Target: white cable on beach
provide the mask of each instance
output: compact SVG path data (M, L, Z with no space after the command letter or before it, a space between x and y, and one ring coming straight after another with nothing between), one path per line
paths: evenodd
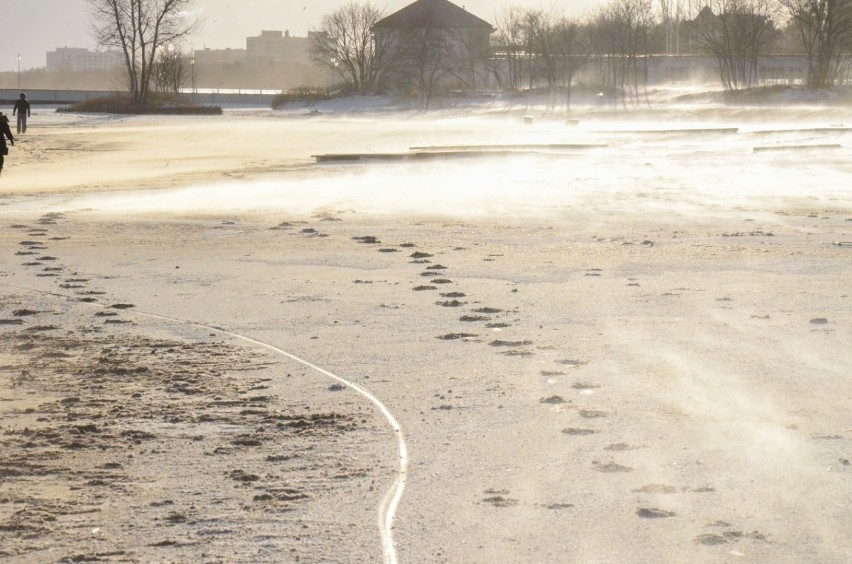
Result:
M354 390L368 400L378 408L394 431L397 438L399 453L399 467L396 479L385 495L379 507L378 522L383 548L383 556L385 564L398 564L398 557L393 534L393 529L396 513L406 485L409 462L407 446L402 428L397 419L383 403L367 389L355 383L334 374L291 353L267 343L214 326L204 324L137 310L125 310L129 313L161 320L189 325L217 332L270 350L288 358L326 376ZM6 284L1 284L7 287L30 292L73 300L72 297L59 293L43 291ZM89 305L104 309L108 306L89 302Z

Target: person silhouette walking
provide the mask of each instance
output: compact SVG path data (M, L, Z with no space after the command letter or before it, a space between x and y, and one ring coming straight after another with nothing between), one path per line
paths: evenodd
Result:
M27 100L25 92L20 94L20 99L15 102L13 110L13 117L17 112L17 134L26 133L27 125L27 119L30 115L30 102Z
M6 139L7 137L13 146L14 144L14 138L10 129L8 116L4 115L0 111L0 175L2 173L5 157L8 153L8 148L6 145Z

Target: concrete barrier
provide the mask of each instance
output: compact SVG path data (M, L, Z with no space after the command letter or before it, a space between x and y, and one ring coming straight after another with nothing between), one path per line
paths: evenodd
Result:
M181 99L201 105L245 105L270 107L275 94L201 92L180 94ZM30 90L24 89L31 104L58 105L69 105L91 99L125 94L125 92L107 91L59 90L44 90L40 89ZM13 104L19 97L21 91L13 89L0 89L0 105Z

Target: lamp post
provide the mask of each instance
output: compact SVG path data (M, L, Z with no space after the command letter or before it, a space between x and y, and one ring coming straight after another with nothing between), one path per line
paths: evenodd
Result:
M19 52L17 55L18 75L18 90L21 90L21 56Z
M194 105L196 99L196 85L197 87L196 80L196 62L194 54L190 62L191 64L191 72L192 94L192 100Z

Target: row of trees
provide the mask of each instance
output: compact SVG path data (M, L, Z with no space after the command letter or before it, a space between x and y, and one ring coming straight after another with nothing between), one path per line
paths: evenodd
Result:
M411 31L412 37L376 40L371 28L386 14L371 2L351 2L324 17L316 32L312 52L315 62L329 67L361 93L399 88L401 73L410 79L401 83L410 86L427 99L435 84L444 77L453 77L457 83L472 85L486 73L492 76L505 88L522 89L541 84L551 87L563 87L569 92L579 73L590 64L600 64L599 73L606 86L638 100L647 76L646 56L653 53L703 53L716 59L720 80L729 90L754 86L757 79L758 57L779 49L808 57L808 85L815 87L829 87L840 80L852 55L852 0L705 0L699 13L689 13L686 0L612 0L595 12L582 17L570 17L553 10L507 7L496 16L490 54L479 60L474 50L459 50L460 38L431 33L429 29ZM407 52L396 48L403 44L409 46ZM407 68L407 74L399 72L400 67Z
M700 14L688 14L683 0L614 0L586 17L568 17L553 10L507 8L498 15L490 52L474 44L473 35L426 27L409 30L404 37L374 34L373 27L386 13L369 0L349 3L325 16L313 36L312 57L318 63L329 67L361 93L392 88L417 91L426 106L438 82L448 79L474 90L488 74L510 89L541 84L570 88L579 72L596 60L607 85L636 98L647 77L646 54L679 51L685 31L686 41L717 60L721 81L730 89L752 86L756 81L758 57L768 52L782 37L779 20L796 33L800 51L807 57L809 86L830 87L847 71L852 54L852 0L706 0ZM199 24L191 15L192 0L87 0L93 17L94 35L100 44L123 52L127 87L135 105L146 105L150 91L179 89L187 79L187 57L169 50L181 45Z

